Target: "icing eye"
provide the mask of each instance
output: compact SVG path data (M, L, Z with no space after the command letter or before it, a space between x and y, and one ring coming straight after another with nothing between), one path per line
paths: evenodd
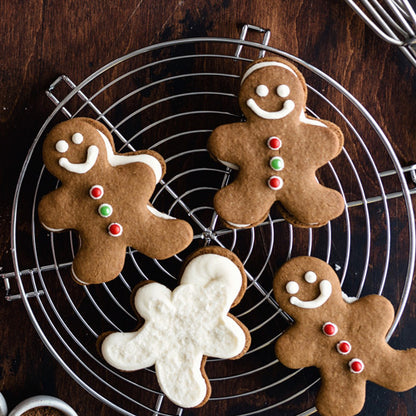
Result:
M317 279L317 275L312 271L309 271L305 273L304 278L306 282L311 283L315 283Z
M58 152L63 153L64 153L68 150L69 146L68 143L64 140L60 140L55 144L55 148Z
M265 85L258 85L256 89L256 94L260 97L266 97L268 95L269 91L268 87Z
M82 134L77 132L78 133L74 133L72 137L72 142L75 144L80 144L82 143L84 138Z
M299 289L299 286L297 282L293 281L289 281L286 285L286 289L287 293L291 294L295 294L298 293Z
M277 87L277 95L280 97L284 98L288 97L290 93L290 89L289 86L282 84Z

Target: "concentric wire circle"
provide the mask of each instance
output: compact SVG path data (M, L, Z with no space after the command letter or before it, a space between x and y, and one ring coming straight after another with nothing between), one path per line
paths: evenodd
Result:
M288 258L298 255L312 255L323 259L335 267L347 295L357 297L370 293L378 293L386 296L399 290L400 298L390 298L397 312L389 338L402 316L409 292L415 264L415 224L410 191L402 168L386 136L365 108L339 84L316 68L297 58L274 48L247 41L221 38L195 38L168 42L143 48L113 61L76 85L63 76L49 92L56 105L38 133L29 151L20 175L14 199L12 223L12 253L18 285L29 316L42 340L54 357L70 376L91 394L115 410L126 415L150 415L275 414L276 410L293 415L314 413L313 397L320 380L315 369L290 370L281 365L274 355L274 342L291 323L291 318L281 310L272 295L273 274ZM324 184L340 191L347 206L342 216L319 229L296 229L284 221L274 206L263 224L248 230L232 230L225 228L213 209L212 200L216 191L232 180L233 172L211 159L206 149L206 142L212 130L218 125L242 120L237 101L240 77L246 65L259 54L260 50L289 59L302 71L308 84L308 112L312 115L333 121L341 127L345 136L345 145L340 156L319 171L318 178ZM159 210L188 221L194 228L194 241L188 249L165 261L149 259L132 249L127 249L125 269L113 282L81 288L71 280L69 269L78 244L76 232L50 233L41 228L37 216L37 205L41 197L59 185L45 169L41 160L42 139L53 126L66 118L75 116L93 117L107 125L114 137L118 152L151 148L163 155L167 164L167 173L156 189L151 202ZM243 262L249 279L247 291L241 303L232 311L250 330L253 345L243 358L233 361L208 359L206 371L212 385L212 397L203 408L189 410L177 408L160 392L153 368L132 373L120 373L106 364L96 351L96 340L104 331L131 331L138 323L128 300L133 289L142 280L153 279L174 289L181 264L186 255L203 245L219 245L234 251ZM399 231L396 213L405 211L404 225ZM243 46L244 57L234 55L237 46Z

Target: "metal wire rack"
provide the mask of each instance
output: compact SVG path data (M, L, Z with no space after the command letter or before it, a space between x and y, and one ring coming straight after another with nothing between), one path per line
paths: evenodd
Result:
M274 355L274 342L290 323L290 318L279 307L272 295L272 278L278 267L293 255L313 255L329 262L336 269L346 294L357 297L369 293L388 294L399 287L400 299L393 300L396 314L389 336L393 333L403 313L409 293L415 266L415 222L412 199L416 166L401 166L386 136L365 108L343 87L320 70L292 55L267 45L268 31L247 25L240 39L198 38L176 40L146 47L116 59L77 84L67 76L60 76L46 93L56 106L39 131L29 151L20 175L14 199L11 235L14 271L2 275L7 291L6 300L21 299L36 330L49 351L70 376L88 392L119 413L126 415L201 415L224 414L243 415L266 414L310 415L316 412L312 401L320 379L315 369L289 370L282 366ZM240 75L249 61L265 54L284 56L298 65L307 80L309 92L308 112L314 116L329 119L340 125L345 135L345 145L340 156L319 171L319 180L341 192L347 208L342 216L320 229L294 229L273 208L263 225L247 230L231 230L223 227L212 206L214 193L228 182L233 172L209 158L205 145L210 132L218 125L242 119L237 100ZM167 162L167 173L156 190L151 202L157 209L187 220L193 225L195 237L189 249L168 260L155 262L131 249L127 250L125 268L118 278L106 284L84 287L76 285L70 278L69 269L78 241L73 232L49 233L39 226L36 210L40 197L58 185L44 168L41 159L42 139L51 127L66 118L77 116L94 117L107 125L114 135L117 151L150 148L160 152ZM251 331L252 345L246 356L237 361L209 359L206 368L212 387L212 397L203 408L187 410L175 407L160 393L153 368L133 373L120 373L108 366L97 354L95 345L98 335L107 330L132 330L137 323L128 301L134 285L145 279L156 280L173 288L183 259L190 251L207 244L224 246L238 254L245 266L249 280L246 296L233 312ZM263 43L244 40L248 28L263 33ZM395 214L399 206L406 212L405 227L398 230ZM398 261L399 254L407 253L407 262ZM378 146L371 148L367 144L376 142Z
M377 35L385 41L393 45L398 46L410 62L416 66L416 13L413 6L409 0L345 0L350 6Z

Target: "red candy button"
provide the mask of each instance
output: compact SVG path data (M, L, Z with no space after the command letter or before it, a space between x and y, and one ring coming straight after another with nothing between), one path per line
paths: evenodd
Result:
M281 146L282 145L281 141L278 137L272 136L267 141L267 146L272 150L278 150Z
M338 328L334 323L328 322L324 324L322 328L323 333L328 336L333 336L338 332Z
M123 229L121 225L117 223L111 223L108 227L108 232L110 236L117 237L121 235L123 231Z
M364 364L360 359L356 359L356 358L349 362L350 371L355 374L357 374L361 373L364 369Z
M270 189L274 190L278 190L282 188L283 184L283 180L278 176L273 176L268 179L268 185Z
M343 355L344 355L348 354L351 350L351 344L347 341L340 341L337 345L336 347L338 352Z
M94 199L99 199L103 196L104 192L104 190L102 186L100 185L95 185L90 188L89 193L90 197Z

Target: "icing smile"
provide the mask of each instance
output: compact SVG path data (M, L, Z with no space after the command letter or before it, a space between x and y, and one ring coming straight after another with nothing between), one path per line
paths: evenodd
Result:
M73 163L69 161L66 157L61 157L59 160L59 165L70 172L82 174L88 172L95 164L97 160L99 154L99 150L97 146L92 145L87 148L87 157L85 162L79 163Z
M284 118L292 112L295 108L295 104L293 100L288 100L284 101L283 106L281 110L269 112L259 107L255 100L251 98L246 101L247 106L259 117L265 119L275 120Z
M304 301L295 296L290 296L290 303L295 306L305 309L313 309L321 307L328 300L332 293L332 286L329 280L322 280L319 285L320 293L318 297L312 300L308 301ZM289 293L294 291L290 285L287 289ZM296 282L289 282L288 285L292 283L296 284Z

